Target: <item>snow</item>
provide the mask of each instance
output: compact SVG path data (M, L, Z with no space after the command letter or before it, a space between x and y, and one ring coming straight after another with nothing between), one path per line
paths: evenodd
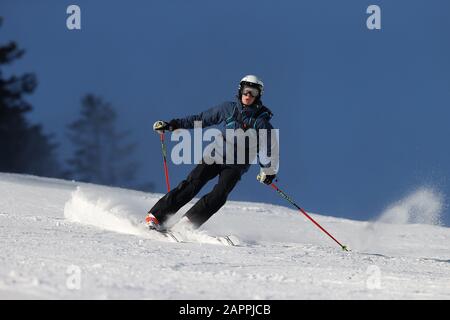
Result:
M315 214L311 216L352 251L345 252L295 209L267 204L230 201L198 231L185 233L191 243L174 243L158 234L147 231L142 223L145 214L161 195L83 183L11 174L0 174L0 299L450 299L450 229L437 224L443 200L431 190L419 190L387 208L376 221L356 221ZM240 240L240 246L232 247L214 243L211 236L232 234ZM177 213L177 219L190 207L191 203Z

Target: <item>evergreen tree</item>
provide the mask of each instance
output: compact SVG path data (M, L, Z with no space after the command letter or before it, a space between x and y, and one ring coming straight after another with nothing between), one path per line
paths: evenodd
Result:
M0 171L18 173L24 173L55 177L60 175L60 169L56 158L55 151L57 145L51 142L51 136L43 134L41 125L29 125L25 115L33 109L30 104L24 100L24 96L33 92L37 85L36 75L29 73L18 76L11 76L5 79L1 66L10 64L15 60L21 58L25 52L23 49L19 49L15 42L0 46L0 155ZM3 21L0 17L0 26Z
M72 158L68 160L71 176L75 179L83 181L116 186L132 186L137 168L137 164L129 160L135 148L135 144L126 144L123 142L128 136L129 132L118 132L116 128L117 115L113 108L108 103L104 103L101 98L88 94L82 100L81 113L80 118L69 125L68 130L68 135L75 148L74 154Z

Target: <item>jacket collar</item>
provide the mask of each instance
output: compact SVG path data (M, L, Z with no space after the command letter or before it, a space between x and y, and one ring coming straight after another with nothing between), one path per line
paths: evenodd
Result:
M259 105L255 104L249 105L251 106L244 107L242 103L238 97L236 100L237 101L237 105L239 112L241 112L245 109L243 108L248 108L252 111L254 111L258 109Z

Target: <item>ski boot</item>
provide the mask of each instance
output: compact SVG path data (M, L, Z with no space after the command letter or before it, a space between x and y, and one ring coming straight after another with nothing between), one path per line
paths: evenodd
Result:
M149 212L145 218L145 222L148 228L151 230L161 231L162 229L160 224L156 217L151 213Z

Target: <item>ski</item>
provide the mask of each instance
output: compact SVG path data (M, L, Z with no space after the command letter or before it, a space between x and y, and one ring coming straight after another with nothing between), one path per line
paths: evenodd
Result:
M231 235L227 235L229 236L219 237L213 237L215 238L220 242L225 245L234 246L238 246L239 244L239 242L237 238Z
M175 233L169 230L165 230L163 231L157 231L169 238L179 243L184 242L179 236L175 235Z
M150 228L149 227L149 231L155 232L162 235L167 238L175 242L181 243L184 242L181 237L181 236L170 230L158 230Z
M239 246L239 241L236 237L231 235L225 236L212 236L208 235L209 241L203 241L199 239L194 239L191 237L183 237L183 235L172 230L164 230L148 229L151 231L156 232L164 236L169 239L173 242L182 243L208 243L212 244L216 243L228 246Z

